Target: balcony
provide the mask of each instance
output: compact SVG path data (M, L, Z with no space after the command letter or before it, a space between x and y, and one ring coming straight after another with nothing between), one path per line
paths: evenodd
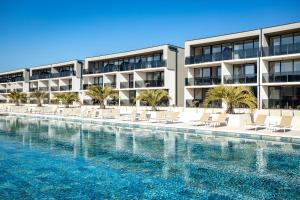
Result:
M49 89L49 87L39 87L38 90L41 91L48 91Z
M300 100L299 98L295 99L294 100L292 96L290 99L263 99L262 102L262 108L265 109L296 109L300 104Z
M105 72L101 69L83 69L82 73L84 74L82 75L90 74L94 74L101 73Z
M19 92L23 92L23 88L16 88L15 91Z
M36 87L34 88L29 88L29 92L33 92L38 90L38 88Z
M109 64L104 67L103 67L100 69L83 69L83 74L91 74L104 73L113 72L124 71L128 71L138 69L152 68L165 67L166 65L166 61L164 60L159 60L155 61L147 61L136 63L124 63L120 65Z
M60 91L67 91L72 90L72 85L66 85L58 87L60 88Z
M104 87L107 87L116 88L116 82L113 82L109 83L104 83Z
M51 74L51 78L57 78L62 77L75 76L76 75L75 71L62 71L58 73L53 73Z
M6 93L6 89L0 89L0 93Z
M187 78L185 80L185 85L188 86L194 86L209 85L213 85L220 84L221 82L221 77L219 76L217 77L203 77Z
M101 83L99 84L83 84L83 90L87 90L89 86L93 86L93 85L102 87L104 85Z
M12 77L10 78L0 78L0 83L15 82L20 81L24 81L24 77Z
M237 50L228 52L218 53L203 55L186 57L185 59L185 63L186 65L191 64L204 63L208 62L212 62L226 60L242 59L259 57L260 53L259 48L252 48L254 49Z
M136 88L151 87L164 87L164 80L146 80L144 81L135 81L135 86Z
M108 99L107 101L107 105L110 106L115 106L119 105L119 103L118 99Z
M59 91L59 86L53 86L49 89L52 91Z
M204 99L187 99L186 102L186 107L193 107L204 108L203 101L204 103ZM209 104L208 107L209 108L221 108L222 106L222 101L220 100L216 101L215 101Z
M300 53L300 43L295 43L297 44L280 45L271 47L264 47L263 50L263 56L268 56L285 55L299 53Z
M135 100L133 99L121 99L120 101L120 105L123 106L134 106L135 104Z
M257 74L248 74L246 75L232 75L234 76L228 75L224 75L224 83L227 84L239 84L256 83L257 81Z
M50 73L48 74L37 74L30 76L30 80L44 79L48 79L51 78L51 74Z
M134 86L134 82L133 81L129 81L127 82L120 82L120 87L121 89L126 88L133 88Z
M262 82L265 83L272 83L289 82L300 82L300 72L280 72L278 73L272 73L274 74L264 73L262 76Z

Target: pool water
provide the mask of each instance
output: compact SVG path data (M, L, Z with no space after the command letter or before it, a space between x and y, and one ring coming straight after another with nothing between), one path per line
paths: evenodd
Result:
M204 134L187 134L168 130L140 127L131 127L123 125L101 125L76 122L66 122L59 120L43 120L32 118L22 118L10 116L0 118L0 199L146 199L294 199L300 199L300 144L287 143L216 136Z

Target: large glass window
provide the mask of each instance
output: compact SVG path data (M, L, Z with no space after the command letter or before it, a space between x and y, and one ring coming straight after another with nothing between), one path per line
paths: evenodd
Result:
M194 54L195 56L199 56L202 55L202 47L197 47L195 48L194 49Z
M275 36L277 37L271 37L271 41L270 45L274 47L275 46L279 46L280 44L280 36Z
M245 75L250 75L255 74L255 65L253 64L246 64L245 67Z
M278 87L269 87L269 99L280 99L280 88Z
M236 59L243 58L243 50L242 52L243 48L243 42L235 42L234 45L234 58Z
M280 73L281 69L280 71L280 62L270 62L270 66L269 71L270 74L279 73Z
M293 62L291 61L285 61L281 62L281 72L293 72Z
M201 73L203 73L203 77L210 77L211 75L211 68L203 68L203 72Z
M288 45L293 44L293 35L291 34L287 35L283 35L281 39L281 45Z
M300 72L300 60L295 60L294 63L294 71L296 72Z
M300 44L300 33L296 33L294 36L294 44Z

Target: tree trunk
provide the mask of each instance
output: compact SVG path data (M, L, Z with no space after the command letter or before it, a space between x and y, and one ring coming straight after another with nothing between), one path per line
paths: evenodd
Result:
M16 100L15 103L16 106L19 106L20 105L19 100Z
M154 111L157 111L157 109L155 105L153 105L151 109Z
M105 109L105 105L103 101L101 102L100 103L100 109Z
M42 104L40 99L37 99L37 105L38 107L42 107Z
M69 104L65 104L65 108L69 108Z

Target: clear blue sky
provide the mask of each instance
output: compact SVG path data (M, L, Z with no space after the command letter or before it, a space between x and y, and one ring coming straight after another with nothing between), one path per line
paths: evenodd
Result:
M4 71L74 59L83 59L90 56L105 54L169 43L183 47L185 40L241 31L292 22L300 21L300 0L204 0L176 0L126 1L108 0L100 1L84 0L80 1L72 0L0 0L0 71Z

